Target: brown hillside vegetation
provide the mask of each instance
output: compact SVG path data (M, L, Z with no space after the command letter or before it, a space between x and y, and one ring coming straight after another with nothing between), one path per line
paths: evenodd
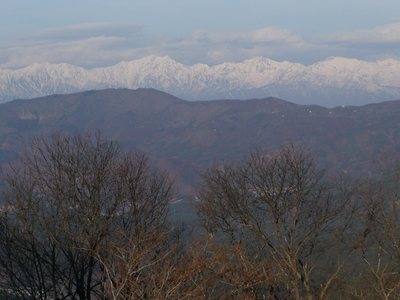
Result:
M202 173L196 208L200 223L191 231L172 220L169 207L176 194L174 182L168 172L151 166L146 156L136 153L122 151L121 144L103 137L100 133L69 134L64 132L36 138L6 173L2 187L0 211L0 299L77 299L82 300L99 299L297 299L318 300L331 299L399 299L400 295L400 220L399 203L400 161L392 157L382 160L374 174L356 180L340 172L335 176L320 166L316 158L304 147L289 143L274 151L256 150L237 160L221 161L207 167Z

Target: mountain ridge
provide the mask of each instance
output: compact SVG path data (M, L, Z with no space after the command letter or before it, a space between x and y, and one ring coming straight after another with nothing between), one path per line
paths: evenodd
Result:
M171 170L178 179L182 190L189 193L191 184L196 180L196 173L207 164L217 161L241 157L251 149L262 148L276 149L279 145L291 141L297 144L304 145L317 155L322 164L326 164L333 170L344 170L349 172L362 173L368 172L371 160L388 151L396 152L400 151L400 123L398 119L400 112L400 100L357 106L340 106L331 108L315 105L301 105L273 97L261 99L233 100L187 101L154 89L108 89L81 92L72 94L47 96L29 100L15 100L0 105L0 164L4 164L17 158L20 151L34 135L46 135L55 130L69 132L101 130L105 136L111 139L121 141L127 149L132 149L148 155L161 166Z
M121 62L113 66L102 68L86 69L65 63L57 64L34 64L19 70L0 69L0 103L16 99L26 99L55 94L65 94L89 90L96 90L110 88L155 88L189 101L200 100L263 98L271 96L286 99L297 104L315 104L331 107L343 105L356 105L400 99L400 62L391 59L374 62L368 62L338 57L330 57L323 61L307 66L297 63L285 62L276 62L264 57L254 57L238 63L225 63L213 66L203 64L185 65L175 61L167 56L161 57L153 55L144 58L127 62Z

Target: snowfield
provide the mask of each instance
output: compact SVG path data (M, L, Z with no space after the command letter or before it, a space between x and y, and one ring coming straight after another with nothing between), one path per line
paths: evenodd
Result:
M52 64L48 63L36 64L18 70L0 69L0 103L16 99L26 99L55 94L63 94L91 90L111 88L153 88L169 93L186 100L244 99L274 96L299 104L316 104L330 107L342 105L360 105L368 103L400 99L400 62L392 59L374 62L369 62L338 57L332 57L320 62L307 66L298 63L278 62L262 57L255 57L239 63L225 63L213 66L202 64L184 65L168 57L150 56L145 58L126 62L121 62L113 66L102 68L86 69L68 64Z

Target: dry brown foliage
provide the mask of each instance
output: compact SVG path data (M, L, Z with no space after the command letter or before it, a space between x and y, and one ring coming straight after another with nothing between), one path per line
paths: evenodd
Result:
M215 243L211 240L205 241L196 241L185 250L179 250L179 246L170 242L166 248L167 236L154 234L138 243L137 239L132 239L123 247L114 245L110 248L111 254L108 261L102 261L105 275L108 279L105 289L111 299L142 299L146 298L155 299L268 299L273 296L270 283L273 278L270 265L267 260L255 259L250 259L245 250L239 244L229 247ZM148 245L145 247L140 247L141 242Z

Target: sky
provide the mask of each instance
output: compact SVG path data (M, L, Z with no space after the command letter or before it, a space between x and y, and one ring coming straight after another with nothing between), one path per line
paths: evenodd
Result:
M337 0L333 1L315 0L201 0L68 0L0 0L0 69L19 69L34 63L67 63L86 68L92 68L110 66L122 61L138 59L151 55L168 56L181 63L191 65L198 63L214 65L226 62L239 62L255 56L262 56L277 61L288 61L309 65L333 56L339 56L370 61L389 59L400 60L400 0Z

